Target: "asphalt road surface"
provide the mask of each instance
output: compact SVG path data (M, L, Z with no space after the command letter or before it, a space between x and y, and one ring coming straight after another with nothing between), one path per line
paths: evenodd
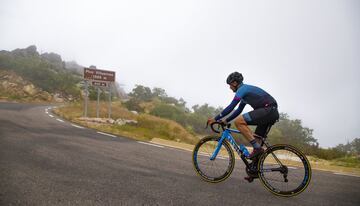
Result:
M177 149L144 143L121 137L114 137L99 133L95 130L79 127L52 115L48 105L40 105L5 103L0 103L0 205L153 205L291 205L360 205L360 177L338 175L333 173L314 170L312 181L306 191L295 197L289 198L277 197L266 190L257 179L249 184L242 178L246 176L242 162L237 162L232 176L222 183L213 184L202 181L199 176L195 173L192 165L191 152Z

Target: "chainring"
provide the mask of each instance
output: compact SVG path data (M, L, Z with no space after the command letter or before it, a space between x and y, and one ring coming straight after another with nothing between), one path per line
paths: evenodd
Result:
M246 172L248 176L254 178L258 178L258 170L257 166L258 164L258 160L257 158L249 164L249 167L246 167Z

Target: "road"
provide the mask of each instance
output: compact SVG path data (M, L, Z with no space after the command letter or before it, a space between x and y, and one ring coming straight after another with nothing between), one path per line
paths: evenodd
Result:
M79 127L52 115L50 111L46 113L48 105L38 105L11 103L0 103L0 205L153 205L291 205L360 205L360 178L333 174L332 172L314 171L312 181L306 191L296 197L286 198L274 196L264 188L258 180L248 184L243 178L246 174L241 162L237 162L233 173L230 178L220 184L213 184L202 181L195 173L193 169L190 152L172 148L146 144L122 137L114 137L99 133L95 130Z

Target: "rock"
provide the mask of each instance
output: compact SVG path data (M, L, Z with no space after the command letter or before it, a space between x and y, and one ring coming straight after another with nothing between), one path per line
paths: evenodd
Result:
M126 122L122 119L118 119L113 123L121 126L126 124Z
M49 52L51 53L45 53L41 54L41 56L44 60L45 59L54 64L59 64L57 65L62 66L62 59L60 55L55 53Z
M138 112L136 111L131 111L133 114L138 115Z
M52 96L48 93L36 87L36 86L29 82L25 80L12 71L0 70L0 90L2 94L5 98L13 98L15 97L21 99L33 101L50 101L52 100Z
M1 83L1 84L5 91L6 90L11 86L11 83L6 80Z
M28 47L24 50L29 54L32 55L38 55L37 48L35 45L32 45Z
M135 120L129 120L118 118L120 119L117 119L114 123L114 124L121 125L129 124L132 125L136 125L138 122Z
M41 92L37 94L33 97L36 99L37 99L45 101L51 101L52 99L52 97L49 93L45 92Z
M25 85L23 88L23 90L26 94L31 95L33 95L37 93L37 90L36 90L34 85L32 84L28 84L30 85Z
M54 101L62 103L63 101L64 103L64 100L59 93L55 93L53 96Z
M135 125L139 123L135 120L125 120L126 124Z
M12 54L19 55L24 57L33 56L39 56L39 52L38 54L36 46L32 45L33 46L30 46L24 49L16 49L11 52Z
M115 122L115 120L107 118L97 118L83 117L79 117L81 118L77 118L81 121L91 122L103 124L114 124Z

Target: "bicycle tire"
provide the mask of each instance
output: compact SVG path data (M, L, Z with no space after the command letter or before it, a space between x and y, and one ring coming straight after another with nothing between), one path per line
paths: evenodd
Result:
M197 174L204 180L211 183L217 183L223 181L229 177L232 172L234 168L235 163L235 159L233 151L230 146L228 142L224 140L222 144L221 149L218 155L215 160L210 160L211 155L214 151L217 144L221 137L214 137L208 136L210 137L205 137L198 142L194 148L192 157L193 161L194 168ZM209 168L207 171L207 167Z
M282 144L280 145L274 145L268 148L261 156L258 163L258 171L259 177L264 187L274 194L280 196L287 197L291 197L299 194L305 190L310 183L312 174L311 170L311 166L308 160L304 154L300 150L290 145L286 145ZM278 169L283 171L273 171ZM281 164L278 162L279 160ZM282 164L283 166L279 166Z

